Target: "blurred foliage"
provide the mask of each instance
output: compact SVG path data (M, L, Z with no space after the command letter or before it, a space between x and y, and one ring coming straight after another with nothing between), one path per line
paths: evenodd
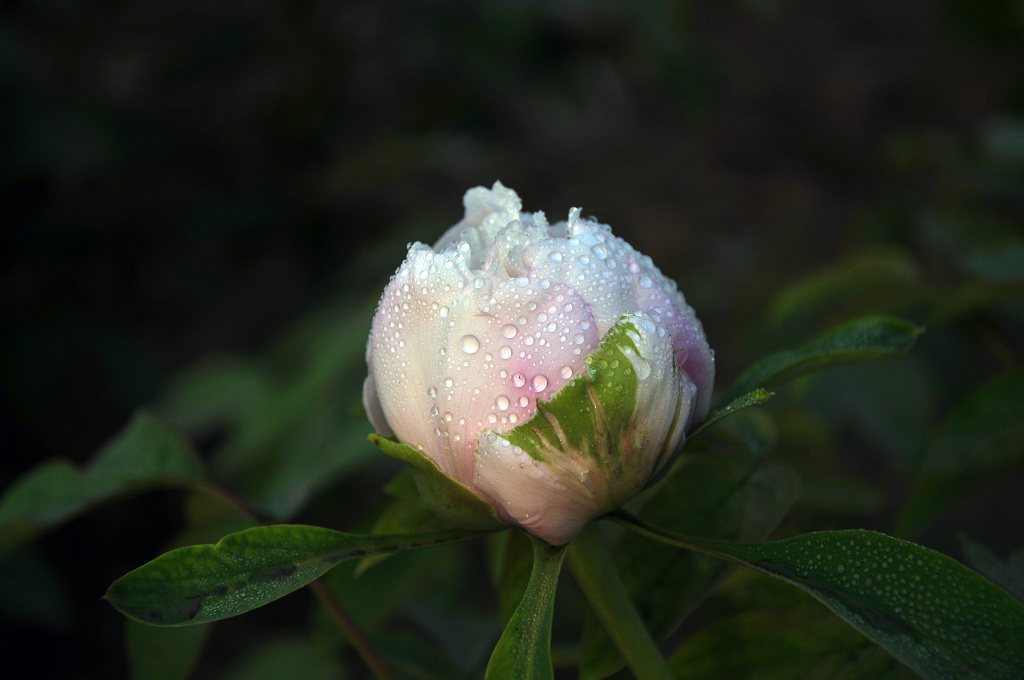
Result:
M770 402L708 431L715 443L695 441L681 461L699 468L742 417L770 421L772 446L757 469L796 470L802 481L793 509L775 534L860 526L900 534L963 560L1020 598L1021 376L1024 329L1024 10L1012 0L877 3L796 0L709 2L439 2L163 3L21 0L0 9L0 205L0 479L5 513L34 474L62 475L68 482L48 521L4 538L39 538L0 557L0 617L9 673L37 677L156 677L145 655L163 648L183 652L161 677L199 677L366 677L366 669L320 613L296 595L188 640L143 643L130 627L125 657L122 619L98 598L110 582L171 546L214 541L259 519L317 524L346 531L423 523L414 503L402 509L380 491L399 469L363 439L370 430L359 404L365 337L376 296L411 240L430 242L461 215L457 200L468 187L500 179L550 216L580 203L678 280L717 350L720 393L768 353L792 349L863 314L895 314L925 329L912 352L894 361L832 369L784 385ZM517 596L491 587L523 581L523 550L511 541L493 562L480 542L384 559L355 576L348 563L328 576L333 591L401 678L478 678ZM815 646L817 676L780 655L776 672L791 677L906 677L906 672L813 602L764 595L763 579L734 574L695 609L671 639L689 669L722 645ZM176 478L191 490L154 490L143 474L102 487L88 481L99 450L143 407L196 459ZM555 601L555 664L577 662L588 609L568 578ZM760 677L738 658L726 677Z

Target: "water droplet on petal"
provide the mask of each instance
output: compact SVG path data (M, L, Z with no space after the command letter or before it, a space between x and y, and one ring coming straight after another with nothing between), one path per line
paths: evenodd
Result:
M649 363L641 357L636 357L634 360L634 368L638 379L642 381L649 377L651 370Z
M504 411L508 409L510 405L510 401L507 396L502 394L497 397L496 401L496 405L499 410Z
M643 288L651 288L653 284L652 279L648 276L644 275L639 278L639 285Z
M489 424L494 424L497 422L497 418L496 414L490 412L487 416L487 420Z
M562 366L559 372L560 377L567 380L571 378L573 374L572 368L567 365Z
M511 324L508 324L502 327L502 335L506 338L510 339L515 337L518 331L515 325Z
M546 389L548 382L547 376L540 374L534 376L531 382L531 388L536 392L540 392Z
M435 387L432 386L428 388L427 392L428 396L432 398L437 396L437 391Z
M553 262L559 262L562 260L562 256L560 252L556 251L549 252L549 259Z
M518 388L523 387L526 383L526 377L522 372L518 372L512 375L512 379L513 385Z
M607 247L602 244L597 244L592 247L592 251L595 256L599 259L604 259L608 256L608 251Z
M464 335L460 341L460 346L463 351L468 354L474 354L479 350L480 344L478 338L473 335Z
M511 357L512 351L509 346L505 345L498 349L498 354L501 359L508 359Z
M520 396L518 400L518 405L523 408L527 407L529 404L529 399L528 397L524 395L525 396Z

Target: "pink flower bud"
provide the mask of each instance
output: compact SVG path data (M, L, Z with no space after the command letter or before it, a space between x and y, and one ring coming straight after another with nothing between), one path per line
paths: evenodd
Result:
M416 242L385 290L373 322L367 350L369 373L364 386L364 404L376 430L416 449L448 477L491 505L499 519L520 525L554 545L569 542L592 519L618 507L642 489L682 441L685 428L707 415L714 378L713 356L700 323L676 286L643 256L601 224L581 218L579 208L570 210L568 221L549 225L543 213L523 213L517 193L496 182L491 190L475 187L464 196L466 215L431 248Z

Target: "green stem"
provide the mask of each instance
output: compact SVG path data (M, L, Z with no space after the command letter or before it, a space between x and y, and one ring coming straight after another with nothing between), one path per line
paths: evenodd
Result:
M575 576L595 613L613 640L638 680L674 680L674 676L626 591L613 563L597 524L592 524L570 544L569 560Z
M395 680L394 676L376 653L372 646L355 624L325 582L322 577L310 583L312 589L342 633L373 673L378 680Z
M486 671L486 680L550 680L554 677L551 655L551 628L555 595L562 563L567 552L565 546L552 546L530 534L534 552L534 560L527 588L493 652Z

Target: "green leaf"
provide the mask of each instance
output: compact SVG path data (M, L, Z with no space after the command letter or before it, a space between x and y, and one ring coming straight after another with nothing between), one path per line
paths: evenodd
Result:
M162 486L192 486L204 477L203 468L189 445L171 429L149 414L140 411L118 437L101 450L82 471L65 461L49 461L14 482L0 501L0 552L7 550L82 513L98 503L120 496Z
M228 672L221 676L221 680L291 680L298 678L305 680L340 680L348 676L339 661L333 656L309 641L297 639L282 639L254 646L251 654L244 659Z
M113 606L130 618L154 625L172 626L196 624L234 616L259 607L296 590L317 578L342 561L367 555L440 545L470 539L482 534L476 532L452 530L423 534L378 536L348 534L323 528L298 525L277 525L250 529L227 536L214 545L197 545L173 550L130 572L113 583L105 596Z
M778 680L796 678L827 680L886 680L909 679L918 677L891 656L825 610L802 607L792 611L746 612L713 624L694 635L672 656L670 663L677 680Z
M767 321L776 328L797 326L798 322L815 317L833 316L838 308L847 311L852 307L864 310L893 310L902 305L920 298L925 291L920 266L912 257L902 251L874 249L856 253L784 288L775 295L766 313Z
M911 536L924 529L932 520L953 503L976 482L989 475L1019 463L1024 456L1024 370L1016 369L999 375L986 383L956 407L947 420L936 432L920 463L920 476L897 521L897 534Z
M762 388L757 388L733 400L724 406L714 410L707 417L701 424L689 434L691 438L717 421L747 407L759 405L765 403L773 394Z
M125 626L125 639L130 677L134 680L185 680L190 674L198 659L209 631L209 625L170 628L149 626L127 618Z
M676 471L644 509L641 517L656 525L671 524L687 532L702 532L717 538L735 540L759 540L768 536L796 500L799 488L799 479L788 467L777 464L764 464L761 457L772 441L773 425L767 417L749 412L729 420L726 427L716 429L716 435L728 438L728 447L692 459ZM729 572L728 565L711 557L653 542L633 534L625 534L615 553L615 562L626 589L655 639L662 640L669 636ZM581 677L590 680L606 677L622 665L623 661L604 628L591 617L585 626L581 654Z
M436 464L421 452L411 446L377 434L371 434L368 438L385 454L407 463L412 469L421 496L429 507L442 519L456 526L467 528L483 530L500 528L507 525L498 518L492 506L459 482L444 474Z
M551 628L555 595L562 563L566 554L566 546L552 547L539 538L531 536L534 548L534 562L526 591L497 644L488 663L486 675L487 680L530 680L553 679L553 670L550 651L551 639Z
M697 550L743 564L802 589L923 676L932 680L957 680L964 677L1011 680L1024 676L1024 605L1002 589L951 558L914 544L867 530L817 532L771 543L729 543L676 535L621 514L619 518L624 525L657 540Z
M724 401L729 401L758 387L766 388L832 366L892 358L906 353L912 346L923 329L901 319L887 316L867 316L845 323L797 349L779 352L764 358L742 374L727 393Z

